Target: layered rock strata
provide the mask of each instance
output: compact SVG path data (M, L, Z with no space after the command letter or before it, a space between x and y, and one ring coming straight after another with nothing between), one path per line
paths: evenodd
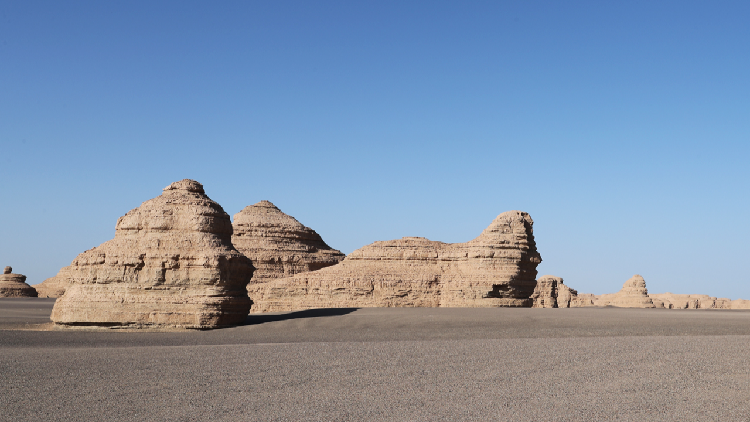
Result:
M276 278L289 277L296 274L316 270L337 264L343 260L345 255L327 245L318 233L302 224L294 218L282 212L271 202L265 200L246 207L240 212L234 215L232 243L239 251L251 259L256 269L250 284L263 283Z
M203 186L195 181L186 179L167 186L161 195L148 201L117 220L115 238L80 254L67 269L58 274L68 286L63 296L56 301L50 318L57 324L65 326L128 326L142 328L178 327L203 329L234 325L244 322L251 304L246 291L246 285L252 276L253 267L249 259L236 250L231 244L232 226L228 214L205 194Z
M491 307L504 306L529 307L533 304L530 298L536 285L537 266L541 261L533 236L533 220L526 212L510 211L500 215L474 240L464 243L449 244L418 237L407 237L397 240L379 241L354 251L338 265L250 286L249 293L255 304L252 312L287 311L314 308L349 307Z
M549 275L546 275L539 278L534 291L531 297L533 303L532 307L537 308L567 308L571 307L571 303L577 298L577 291L565 285L562 278Z
M654 304L657 308L678 309L750 309L750 301L742 299L732 300L725 298L717 298L706 295L694 294L675 294L667 292L660 294L650 294Z
M597 306L608 306L638 308L655 308L654 304L648 294L645 281L641 275L635 275L625 282L622 288L619 292L612 294L605 294L600 296L598 301Z
M26 276L24 275L12 273L12 267L6 266L1 276L0 274L0 297L37 297L37 293L35 289L26 283L25 284Z
M62 296L72 280L68 273L69 273L71 269L70 265L65 267L61 268L56 276L45 279L42 283L33 285L40 297L49 298L57 298Z

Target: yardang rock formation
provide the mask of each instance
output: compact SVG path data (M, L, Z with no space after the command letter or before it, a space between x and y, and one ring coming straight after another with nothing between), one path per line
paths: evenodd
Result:
M536 285L537 266L541 261L533 236L533 220L526 212L510 211L500 215L475 239L465 243L449 244L417 237L407 237L397 240L379 241L354 251L339 264L334 266L249 286L249 293L255 304L252 312L287 311L314 308L347 307L462 307L531 306L531 295Z
M252 260L256 269L249 285L267 282L275 278L290 277L296 274L319 269L337 264L345 258L344 254L328 246L318 233L302 224L294 218L282 212L271 202L264 200L245 208L234 216L232 242L239 251Z
M246 291L246 285L252 276L253 267L249 259L236 250L231 243L232 227L230 218L220 205L206 196L202 184L186 179L165 187L162 195L150 200L117 220L115 238L77 256L67 270L57 274L68 278L69 287L54 305L51 318L59 326L108 326L206 328L235 325L244 322L251 304Z
M37 297L37 293L34 288L25 283L26 277L25 275L17 274L12 274L12 267L6 266L1 276L0 274L0 297Z
M648 294L645 281L642 276L636 274L625 282L622 288L619 292L612 294L605 294L600 296L598 302L598 306L607 306L641 308L653 308L655 307Z
M56 298L61 297L69 285L72 281L72 277L68 274L71 270L71 266L67 266L60 269L57 275L46 279L41 283L33 286L39 294L39 297Z
M577 291L565 285L562 278L549 275L546 275L539 278L534 291L531 297L533 301L532 307L537 308L568 308L577 296Z

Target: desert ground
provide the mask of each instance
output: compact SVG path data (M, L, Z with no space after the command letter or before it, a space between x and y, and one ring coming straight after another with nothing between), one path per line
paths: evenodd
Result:
M0 300L0 420L6 421L315 420L636 420L750 420L750 310L685 310L602 308L550 309L465 308L385 308L327 309L282 313L250 314L244 326L206 331L174 331L152 332L98 329L88 331L55 329L48 318L55 299L17 298Z

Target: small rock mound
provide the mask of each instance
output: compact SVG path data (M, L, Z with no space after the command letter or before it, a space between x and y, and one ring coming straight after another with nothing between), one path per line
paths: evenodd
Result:
M577 291L565 285L562 278L549 275L546 275L539 278L535 289L531 297L533 301L532 307L537 308L567 308L571 307L571 303L577 298Z
M316 270L337 264L345 258L344 254L328 246L317 232L303 225L294 218L284 213L269 201L264 200L252 205L248 206L234 216L232 242L239 251L252 260L256 270L250 284L263 283L276 278L293 276L295 274Z
M25 283L26 277L25 275L17 274L12 274L12 267L6 266L1 276L0 274L0 297L37 297L37 293L34 288Z
M340 307L529 307L533 304L530 298L536 285L536 267L541 261L533 236L533 220L526 212L510 211L500 215L474 240L464 243L449 244L418 237L407 237L395 240L375 242L351 253L338 265L250 286L249 291L255 303L253 312L286 311L314 308Z
M206 196L200 183L187 179L168 185L160 196L146 202L117 220L115 238L81 254L55 277L60 284L68 286L63 296L56 301L50 318L60 326L122 326L142 328L154 327L207 328L236 325L244 322L251 304L246 291L246 285L252 276L253 267L249 259L237 251L231 244L232 227L230 219L220 205Z
M619 292L612 294L606 294L602 295L594 302L594 306L607 306L637 308L654 308L655 306L648 294L645 281L641 275L635 275L627 280Z

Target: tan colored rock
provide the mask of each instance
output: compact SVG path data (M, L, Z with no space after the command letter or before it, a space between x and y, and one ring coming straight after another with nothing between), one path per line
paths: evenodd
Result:
M62 296L73 279L69 274L71 270L70 265L65 267L61 268L56 276L45 279L42 283L33 285L41 298L57 298Z
M182 328L210 328L240 324L246 319L251 303L246 291L246 285L252 276L253 267L249 259L237 251L231 244L232 227L230 219L218 203L206 196L201 183L186 179L165 187L162 195L150 200L118 219L115 238L78 255L67 269L59 274L69 286L62 297L57 299L50 318L57 324L67 326L123 326L143 328L177 327Z
M627 280L619 292L612 294L606 294L599 296L597 301L595 301L595 306L608 306L638 308L655 308L654 304L648 294L645 281L641 275L635 275Z
M719 298L698 294L675 294L669 292L658 294L649 294L657 307L671 309L750 309L750 301L742 299L732 300L725 298Z
M255 304L252 312L287 311L314 308L347 307L462 307L531 306L531 295L536 285L536 267L541 261L533 236L533 220L526 212L510 211L500 215L474 240L464 243L449 244L418 237L406 237L402 239L376 242L350 253L340 264L314 271L249 286L249 293Z
M1 276L0 274L0 297L37 297L37 293L34 288L25 283L26 277L25 275L17 274L12 273L12 267L6 266Z
M239 251L252 260L256 269L250 284L263 283L276 278L289 277L299 273L316 270L337 264L345 258L344 254L328 246L317 232L303 225L294 218L282 212L272 203L264 200L245 208L234 216L232 242Z
M562 278L549 275L546 275L539 278L534 291L531 297L533 301L532 307L537 308L569 308L571 304L577 297L577 291L565 285Z
M597 304L601 296L587 293L579 293L577 296L572 298L569 307L573 308L578 307L589 307L598 306Z

